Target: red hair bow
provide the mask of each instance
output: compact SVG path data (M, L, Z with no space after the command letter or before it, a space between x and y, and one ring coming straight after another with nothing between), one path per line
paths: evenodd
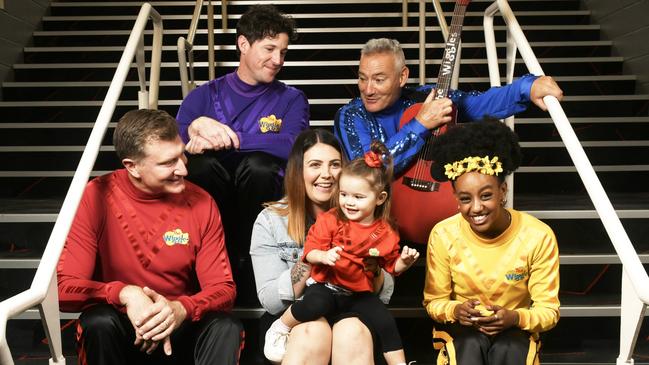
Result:
M364 156L364 160L366 164L370 167L374 168L378 168L382 167L383 163L382 159L380 155L373 151L368 151Z

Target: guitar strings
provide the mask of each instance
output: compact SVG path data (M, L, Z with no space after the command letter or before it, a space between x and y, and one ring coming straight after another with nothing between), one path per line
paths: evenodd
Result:
M429 155L433 139L440 135L441 131L441 128L437 127L427 139L421 152L420 158L417 160L414 174L414 178L418 180L426 180L426 173L430 174L426 166L421 157ZM457 2L453 13L449 34L453 33L457 33L458 43L459 44L462 28L462 26L467 5L461 5ZM442 97L447 97L450 87L450 82L449 78L452 78L453 72L450 72L448 76L444 76L442 73L442 66L440 63L440 70L438 76L438 81L436 87L441 83L445 83L448 85L444 91ZM447 50L445 49L442 60L444 60ZM456 68L454 59L452 69Z

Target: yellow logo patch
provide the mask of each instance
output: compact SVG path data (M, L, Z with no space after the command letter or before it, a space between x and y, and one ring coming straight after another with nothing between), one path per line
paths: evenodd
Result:
M275 132L275 133L279 132L281 128L282 120L278 118L273 114L272 115L264 117L263 117L259 120L259 124L261 132L264 133L271 132Z
M380 253L378 249L376 248L370 248L369 251L369 255L375 257L381 256L380 255Z
M187 245L189 242L189 234L181 231L181 229L174 229L176 230L164 232L163 239L166 245L171 246L178 244L183 245Z

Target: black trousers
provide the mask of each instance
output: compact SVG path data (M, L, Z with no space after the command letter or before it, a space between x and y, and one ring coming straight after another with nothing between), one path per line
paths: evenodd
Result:
M539 344L533 340L528 332L513 327L493 336L489 336L470 326L464 326L458 323L443 324L435 323L435 340L444 339L446 356L448 356L449 364L466 365L532 365L538 358Z
M215 364L234 365L238 364L241 351L244 345L244 335L243 328L239 320L228 314L222 313L211 313L207 315L200 321L196 322L186 321L171 334L172 355L167 357L162 348L162 344L150 355L140 351L133 344L135 340L135 331L126 314L119 312L110 305L102 304L91 307L81 314L77 328L77 348L79 363L83 365L156 364L193 364L200 365Z
M252 228L255 220L262 209L262 203L279 200L283 193L283 171L285 164L283 160L263 152L242 153L231 151L208 151L201 155L190 155L188 162L188 180L200 186L214 198L220 210L225 234L226 244L237 288L237 305L259 306L256 292L253 272L249 252Z
M368 292L353 293L352 295L340 295L335 293L323 284L317 283L306 288L303 298L292 305L291 312L296 319L301 322L311 321L324 316L329 318L342 313L355 313L361 320L379 340L382 352L396 351L403 348L396 322L386 307L375 294Z

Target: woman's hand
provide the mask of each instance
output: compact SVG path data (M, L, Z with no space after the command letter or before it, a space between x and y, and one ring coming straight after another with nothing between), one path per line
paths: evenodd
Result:
M477 300L469 300L455 307L454 312L455 317L458 322L462 325L467 326L473 326L476 324L476 320L481 316L480 311L474 308L481 303Z
M519 319L518 312L502 308L501 306L493 305L491 306L487 306L487 308L493 311L494 315L487 317L476 318L475 322L477 325L480 331L488 335L495 335L511 327L514 327L518 325Z

